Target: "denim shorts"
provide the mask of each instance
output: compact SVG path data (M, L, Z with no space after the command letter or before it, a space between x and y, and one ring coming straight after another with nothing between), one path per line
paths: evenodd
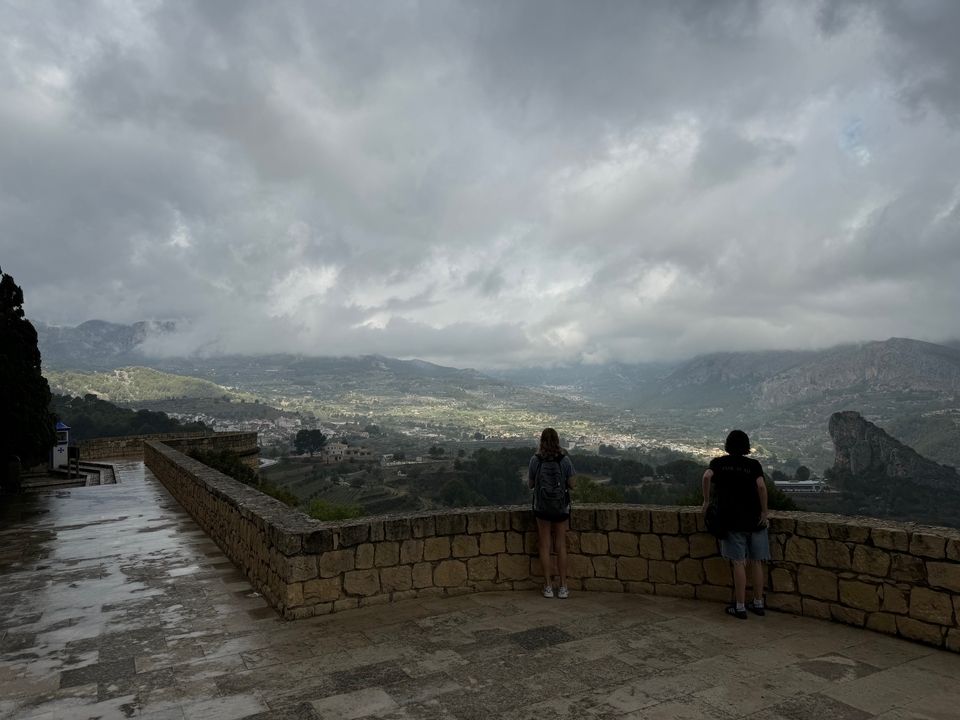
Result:
M721 555L725 558L735 561L750 560L770 560L769 540L767 527L753 532L729 532L726 538L721 540Z

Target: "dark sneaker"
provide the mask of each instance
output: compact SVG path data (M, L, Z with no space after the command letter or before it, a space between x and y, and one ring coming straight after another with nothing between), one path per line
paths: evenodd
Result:
M737 610L736 606L732 605L726 607L726 613L741 620L745 620L749 618L748 617L746 610Z
M753 602L746 605L748 611L754 614L760 616L765 616L765 611L764 606L761 604L759 605Z

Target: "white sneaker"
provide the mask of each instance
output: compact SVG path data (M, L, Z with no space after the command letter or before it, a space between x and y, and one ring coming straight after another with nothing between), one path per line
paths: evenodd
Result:
M557 597L560 599L567 599L569 596L569 592L567 586L560 586L557 593Z
M547 585L542 589L542 594L544 598L554 598L554 591L552 585Z

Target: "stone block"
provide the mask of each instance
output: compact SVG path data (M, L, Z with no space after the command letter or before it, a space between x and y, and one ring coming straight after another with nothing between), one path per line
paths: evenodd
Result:
M323 529L304 534L302 537L303 549L305 553L312 554L318 554L329 551L334 549L335 537L335 532L331 529Z
M479 542L479 550L482 555L494 555L506 552L505 538L503 532L485 532L480 535Z
M278 564L277 569L281 579L287 583L301 582L318 577L317 556L313 555L295 555L288 557L283 557Z
M882 587L882 594L881 609L886 613L907 614L909 611L909 585L900 587L890 584L884 584Z
M568 531L564 534L568 553L581 553L580 542L580 533L575 531Z
M496 579L497 571L497 562L495 557L485 556L470 558L467 562L468 578L472 581L492 581Z
M429 588L433 586L433 581L432 564L428 562L422 562L414 565L412 571L412 577L413 587L417 589Z
M688 556L690 551L688 539L682 536L664 536L661 540L662 544L663 556L665 560L676 561Z
M497 530L497 519L495 511L472 512L468 517L467 530L468 534L476 534L492 532Z
M354 569L355 565L355 551L352 549L330 551L320 556L319 563L319 575L323 578L329 578Z
M928 584L934 587L947 589L960 594L960 563L932 562L926 562Z
M392 541L401 541L411 538L412 534L411 521L407 518L397 518L384 520L384 532L385 540Z
M424 541L424 560L429 561L440 560L449 558L451 553L451 547L450 538L445 536L426 538Z
M375 545L371 543L365 543L357 546L355 557L355 565L356 569L368 569L373 567L375 562Z
M788 593L767 593L766 598L766 607L770 609L799 615L802 614L802 601L799 595ZM729 589L726 600L730 600Z
M906 638L936 646L941 646L943 641L943 629L938 625L925 622L908 617L898 615L896 619L898 634Z
M773 590L778 593L792 593L796 591L796 584L793 575L789 570L782 568L773 568L770 573L770 581Z
M453 537L452 548L452 553L453 557L458 558L472 557L479 555L478 538L474 535L461 535Z
M796 523L795 519L789 516L777 514L776 511L769 516L769 531L773 534L782 534L793 535L796 531Z
M379 573L375 570L371 569L369 570L357 570L346 572L344 575L343 585L344 591L351 595L368 596L374 595L380 592L380 584Z
M720 557L711 557L703 560L704 569L708 583L712 585L723 586L732 586L732 575L729 561Z
M574 530L585 531L592 531L596 530L595 516L595 512L592 508L574 507L572 510L570 520L570 528Z
M960 538L948 538L946 544L946 558L955 561L960 561Z
M650 581L657 583L676 584L676 566L673 562L653 560L649 562L648 568Z
M705 579L705 575L702 561L691 558L685 558L676 564L676 575L679 582L699 585L703 583Z
M719 554L719 548L717 539L712 535L708 533L697 533L689 536L690 556L693 558L703 558L713 556Z
M688 536L701 530L699 521L703 512L698 507L697 509L686 509L678 511L679 527L680 534Z
M850 607L870 612L880 611L880 604L881 590L879 586L854 580L839 579L839 595L841 603Z
M359 599L354 597L350 598L343 598L334 602L333 605L333 611L336 612L353 609L359 607Z
M888 575L893 579L898 581L910 583L920 583L926 580L926 570L924 562L921 558L910 555L898 553L893 553L891 556L891 567Z
M696 598L713 602L730 602L732 597L732 592L730 588L710 585L698 585L696 588Z
M494 511L494 515L496 523L496 531L506 531L511 529L511 511L507 510Z
M391 592L411 590L413 586L412 579L412 568L408 564L394 567L383 567L380 571L380 582L382 591L386 593Z
M417 517L411 519L411 534L413 538L424 538L436 535L435 516L429 516L427 517Z
M467 517L462 514L446 513L448 514L440 514L435 517L436 535L457 535L466 533Z
M341 579L339 576L331 578L312 580L304 584L304 595L305 601L315 604L332 602L341 598Z
M838 580L836 574L830 571L804 565L800 565L797 571L797 582L801 594L807 596L821 600L836 601L838 597Z
M653 560L661 560L663 556L661 541L660 536L655 534L641 534L638 540L638 552L641 557Z
M947 631L945 643L945 647L949 650L955 653L960 653L960 629L954 628Z
M953 606L950 594L935 591L924 588L915 587L910 590L910 607L909 614L911 618L927 622L950 626L954 625Z
M390 594L380 594L372 596L360 598L359 605L361 607L369 607L371 606L388 604L390 601Z
M827 522L809 519L802 519L798 518L796 525L796 534L808 538L829 539L829 528Z
M784 553L784 558L786 561L808 565L817 565L816 542L810 539L799 537L792 537L787 540Z
M511 531L505 533L506 548L506 552L512 554L524 553L524 541L522 533Z
M946 557L946 538L942 535L920 532L914 532L911 536L909 550L912 555L935 559L942 559Z
M610 554L616 556L634 557L638 555L638 540L637 535L633 533L615 532L610 532L608 536L609 548Z
M905 530L887 527L873 527L871 530L871 539L874 546L879 548L904 552L908 551L909 545L909 535Z
M400 546L400 558L399 562L402 564L411 564L419 562L423 559L424 547L424 541L417 539L409 539L402 542Z
M801 599L802 603L802 615L827 620L832 619L829 603L823 602L805 597Z
M370 526L367 522L340 526L337 547L352 547L369 541L370 535Z
M890 568L890 554L884 550L873 548L863 545L858 545L854 548L853 557L853 570L858 573L871 575L882 578L887 576Z
M696 593L696 589L694 585L676 584L663 584L657 583L655 586L655 593L666 597L687 598L694 598Z
M819 567L843 570L848 570L852 569L851 547L842 542L831 540L817 540L817 558Z
M599 508L595 510L595 518L596 528L603 531L609 531L618 529L618 510L615 508Z
M285 609L282 614L285 620L297 620L306 619L314 616L315 612L314 606L299 606Z
M625 592L641 594L655 594L655 587L652 583L646 582L626 582L624 585Z
M865 623L866 613L861 610L846 607L842 605L834 604L830 606L831 617L834 621L859 627L863 627Z
M375 563L376 567L389 567L397 565L399 561L399 543L394 541L386 541L376 544Z
M589 555L607 555L609 550L607 537L606 533L582 532L580 536L580 541L581 553Z
M865 625L867 629L891 635L897 635L896 616L886 613L878 612L868 614Z
M592 563L594 567L594 576L604 578L617 578L617 562L615 558L607 556L597 556L592 558Z
M537 554L539 549L539 538L537 532L529 531L524 533L523 540L523 553L530 555Z
M498 581L510 581L525 580L529 578L530 574L530 558L526 555L509 555L504 554L497 556Z
M317 603L312 606L314 612L314 616L320 616L332 613L334 609L334 605L333 601L328 603Z
M590 557L578 554L568 554L567 559L568 577L585 578L594 576L594 570Z
M851 542L861 544L866 542L870 536L870 526L866 524L862 524L854 520L850 520L845 522L830 524L828 528L831 539L844 542Z
M651 531L657 535L670 534L675 535L679 533L679 519L677 511L663 510L650 510L651 524Z
M291 608L304 605L304 584L300 582L287 584L285 587L286 591L283 603L286 608Z
M616 562L616 577L623 581L645 581L648 577L648 562L646 559L633 557L619 557Z
M633 508L622 508L618 510L618 521L619 529L626 532L643 533L649 533L651 526L649 510L645 510Z
M520 533L537 530L537 525L536 520L530 510L516 510L510 512L510 529Z
M583 585L586 590L593 592L623 592L624 588L622 583L614 579L598 578L589 578L583 581Z

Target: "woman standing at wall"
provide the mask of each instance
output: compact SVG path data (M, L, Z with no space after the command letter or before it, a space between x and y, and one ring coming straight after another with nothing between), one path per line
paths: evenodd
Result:
M528 485L533 491L533 511L537 521L539 554L545 582L542 593L546 598L554 598L551 556L551 542L557 559L557 573L560 582L555 596L563 600L569 596L566 573L567 566L565 533L568 527L571 508L570 491L575 470L569 457L560 445L559 435L554 428L545 428L541 434L538 452L531 457L528 469Z

